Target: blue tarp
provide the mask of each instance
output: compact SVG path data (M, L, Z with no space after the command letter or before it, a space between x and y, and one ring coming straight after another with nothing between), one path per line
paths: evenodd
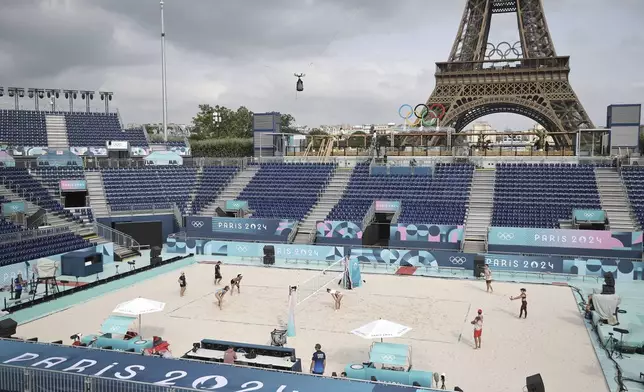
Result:
M132 324L136 319L135 317L127 316L111 316L105 320L101 326L100 333L109 333L125 335Z
M409 363L409 349L407 345L390 343L376 342L372 345L370 352L370 362L386 365L397 366L407 366Z

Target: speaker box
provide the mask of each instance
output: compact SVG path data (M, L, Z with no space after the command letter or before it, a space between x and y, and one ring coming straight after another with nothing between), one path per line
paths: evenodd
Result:
M267 245L263 247L264 256L274 256L275 254L275 250L273 245Z
M263 259L263 264L266 265L273 265L275 262L275 257L273 256L264 256Z
M217 216L220 217L227 217L227 216L226 212L219 207L217 207L215 211Z
M156 257L151 257L150 262L151 265L154 266L155 266L161 263L162 262L162 258L158 256Z
M540 374L536 374L531 376L526 377L526 388L527 392L545 392L545 389L542 378Z
M12 319L8 318L9 319L0 320L0 338L9 338L16 333L17 323L17 322Z
M485 263L485 258L484 256L477 255L474 259L474 267L473 269L474 277L479 278L483 272Z
M157 246L153 246L151 249L151 251L150 256L153 258L157 257L161 255L161 248Z

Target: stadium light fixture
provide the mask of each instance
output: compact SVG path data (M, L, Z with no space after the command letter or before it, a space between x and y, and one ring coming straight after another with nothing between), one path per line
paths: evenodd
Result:
M69 111L73 113L73 109L74 101L77 97L78 91L76 90L63 90L64 95L65 93L65 98L69 100Z
M100 91L99 92L100 98L103 102L104 100L105 109L105 113L108 114L109 112L109 102L112 100L113 94L112 92Z
M80 90L81 96L81 98L85 100L86 106L86 111L88 114L91 110L91 102L89 101L93 100L94 95L95 91L86 90L82 90L81 92Z
M28 96L30 99L34 99L34 109L39 112L39 100L43 98L44 98L44 96L45 90L41 88L30 88L27 90Z
M20 98L24 97L25 93L25 92L24 88L10 87L7 90L9 97L10 97L14 98L15 110L19 110L19 98Z
M46 96L49 100L50 98L51 111L56 111L56 101L60 96L60 90L56 89L47 89L45 90Z

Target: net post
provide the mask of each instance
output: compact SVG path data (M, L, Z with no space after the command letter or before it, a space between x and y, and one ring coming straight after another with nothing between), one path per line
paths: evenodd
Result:
M295 319L295 310L297 303L297 286L289 286L289 306L287 320L287 337L296 337Z

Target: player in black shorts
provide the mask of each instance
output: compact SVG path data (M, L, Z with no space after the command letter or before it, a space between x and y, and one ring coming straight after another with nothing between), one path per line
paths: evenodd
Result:
M220 283L222 279L221 270L220 272L221 261L217 261L216 265L215 266L215 275L214 284L216 285Z
M237 288L239 295L240 293L240 283L242 279L242 274L239 274L229 282L231 286L230 291L231 295L233 294L235 286Z
M181 274L178 280L178 282L180 286L180 296L183 297L185 293L187 285L186 277L184 272L181 272Z

